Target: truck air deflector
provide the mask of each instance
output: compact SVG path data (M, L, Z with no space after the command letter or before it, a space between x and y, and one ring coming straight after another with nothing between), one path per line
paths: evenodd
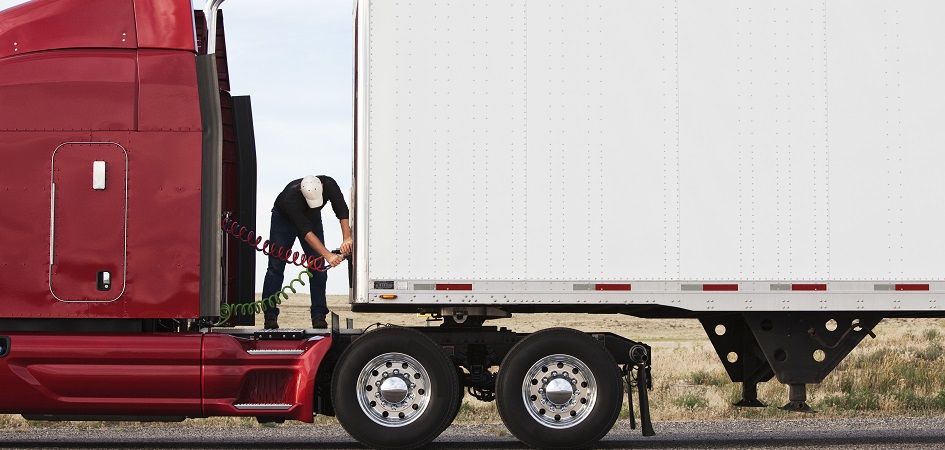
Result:
M217 317L220 313L221 285L222 281L221 268L222 239L220 228L222 217L221 192L222 188L222 120L220 106L219 88L215 55L197 55L197 65L198 85L203 132L203 147L201 179L200 272L200 315L204 317Z
M220 95L220 77L217 66L216 50L218 15L219 7L225 0L209 0L202 9L206 23L207 53L197 55L197 79L203 135L201 173L200 278L200 316L205 317L218 317L223 293L221 257L223 251L222 234L219 227L222 220L223 144L223 124Z

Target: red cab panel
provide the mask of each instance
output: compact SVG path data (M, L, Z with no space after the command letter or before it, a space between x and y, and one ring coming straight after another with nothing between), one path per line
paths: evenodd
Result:
M5 163L0 166L0 232L11 242L31 243L29 245L0 245L0 291L2 291L0 317L80 317L86 314L87 308L83 304L57 302L49 290L49 252L51 216L51 167L53 151L64 142L89 139L89 132L65 132L55 133L33 132L0 132L0 157Z
M0 130L135 130L136 107L137 59L135 50L63 50L29 55L0 60L0 122Z
M314 379L319 366L332 343L331 336L318 336L299 341L285 340L256 340L237 338L220 334L211 333L206 335L204 342L203 369L204 413L208 416L270 416L283 417L305 422L313 422Z
M139 84L138 101L138 129L142 131L157 130L179 131L184 130L201 130L201 122L197 86L195 57L193 53L169 50L139 50L138 55Z
M62 144L53 152L52 171L52 216L50 260L50 292L60 301L114 301L123 294L125 283L127 229L127 154L124 148L115 143L87 143L76 142Z
M315 374L332 342L331 336L317 336L294 340L258 340L214 333L51 334L25 333L3 334L6 349L0 359L0 386L4 387L0 400L0 413L33 414L130 415L203 417L219 415L237 416L282 417L308 422L313 422L313 402Z
M4 293L0 318L195 318L199 313L200 206L202 129L196 80L193 17L189 0L120 0L37 0L0 12L0 158L0 230L5 236L31 245L5 246L0 252L0 286ZM96 162L104 167L105 189L92 188Z
M0 18L0 58L27 53L58 49L89 48L120 48L133 49L137 47L134 1L130 0L35 0L4 11Z
M134 7L137 29L137 40L139 48L153 48L195 51L194 14L190 0L177 0L173 1L161 0L134 0Z
M117 133L93 133L94 140L120 142L129 153L128 272L126 293L118 303L125 303L125 308L120 312L100 303L90 304L89 317L108 317L117 314L121 317L162 318L176 318L197 317L199 310L199 293L201 142L201 131L177 132L155 132L127 133L124 137Z
M30 244L0 246L1 318L190 318L199 316L200 189L201 131L184 132L81 131L31 132L0 132L0 182L0 231L9 241ZM63 168L56 148L67 142L115 142L127 152L127 240L123 245L121 228L106 224L107 215L96 217L91 213L97 206L89 208L77 200L52 204L53 153L57 151L56 168ZM65 245L67 249L53 249L54 263L65 263L67 257L102 264L115 259L106 255L127 254L124 293L115 301L58 301L50 289L50 242L55 246ZM107 193L92 190L93 160L106 160L106 191L114 185L116 174L113 169L122 162L110 163L114 152L74 163L79 197ZM96 293L99 268L88 274L75 274L74 282ZM67 226L51 221L53 207L59 209L58 219L78 221L77 229L67 231ZM103 245L90 251L83 242L87 238ZM114 285L103 296L121 293L120 286ZM121 270L115 268L113 283L121 282ZM107 214L121 214L118 207L109 210ZM60 285L57 278L53 284L58 295ZM51 241L51 229L58 237ZM70 255L69 247L78 251Z
M200 352L202 334L61 334L16 333L5 335L10 339L7 355L0 359L0 384L5 388L0 400L0 412L24 414L91 414L108 415L131 414L200 416Z

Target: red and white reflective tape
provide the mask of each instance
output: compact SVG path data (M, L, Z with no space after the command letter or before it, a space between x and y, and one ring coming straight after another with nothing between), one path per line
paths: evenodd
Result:
M879 291L930 291L930 284L920 284L874 284L874 290Z
M573 291L631 291L632 289L631 284L625 283L599 283L595 284L573 284Z
M473 290L473 283L417 283L413 285L413 290L424 290L447 291L459 290L468 291Z
M681 291L712 291L716 292L721 291L739 291L739 284L681 284Z
M831 282L774 282L756 281L701 283L681 283L662 281L637 281L632 283L625 281L601 282L603 283L557 281L547 282L533 281L525 283L508 281L450 282L391 280L372 280L373 290L428 291L506 292L553 291L578 291L608 293L632 292L637 293L662 292L706 292L733 293L768 292L773 293L786 291L817 293L862 292L871 288L875 293L892 292L945 292L945 282L906 283L888 282L837 281Z
M790 284L785 283L781 284L770 284L770 290L775 291L827 291L827 283L796 283Z

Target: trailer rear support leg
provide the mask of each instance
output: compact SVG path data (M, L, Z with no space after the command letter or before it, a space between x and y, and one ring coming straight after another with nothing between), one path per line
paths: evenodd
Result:
M789 402L779 409L800 412L814 412L807 403L806 384L820 383L856 346L865 336L874 336L872 330L882 319L882 313L872 312L819 312L790 312L778 314L767 312L757 312L743 313L744 318L773 373L780 382L789 386Z
M768 406L757 399L757 382L746 381L742 383L742 399L735 403L734 406L743 407L764 407Z
M806 384L790 384L789 387L789 403L788 403L778 409L789 411L810 413L817 412L811 408L807 402L806 388Z

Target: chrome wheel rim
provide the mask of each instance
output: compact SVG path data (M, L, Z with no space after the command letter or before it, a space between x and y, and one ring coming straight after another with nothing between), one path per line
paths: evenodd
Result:
M414 358L405 354L392 352L380 355L368 362L361 371L356 388L359 405L367 417L377 424L390 427L398 427L408 425L421 417L429 404L431 393L430 377L425 368Z
M532 418L550 428L561 429L572 427L585 420L593 409L597 396L596 379L586 364L579 359L565 354L554 354L539 360L526 372L522 387L523 398L526 409Z

